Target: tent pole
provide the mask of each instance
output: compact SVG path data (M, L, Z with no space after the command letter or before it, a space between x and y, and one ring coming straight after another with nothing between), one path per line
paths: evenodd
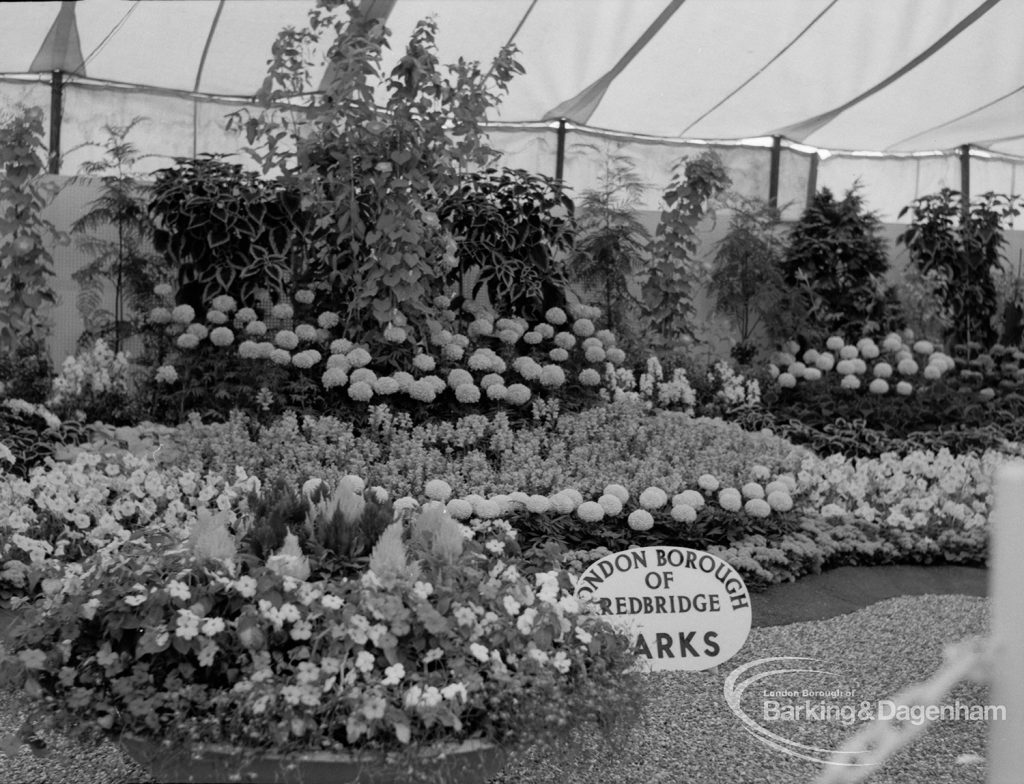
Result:
M557 134L556 161L555 178L557 181L561 188L564 172L565 142L566 134L566 120L560 117L558 121Z
M969 218L970 212L971 189L970 178L970 144L964 144L959 149L961 185L961 223L966 224Z
M805 206L812 203L817 192L817 183L818 171L820 160L820 155L816 152L812 154L810 161Z
M769 180L769 204L773 207L778 207L778 198L779 174L781 154L781 136L772 136L773 142L771 150Z
M62 112L63 96L63 74L61 70L53 70L51 76L49 155L48 170L50 174L58 174L60 169Z

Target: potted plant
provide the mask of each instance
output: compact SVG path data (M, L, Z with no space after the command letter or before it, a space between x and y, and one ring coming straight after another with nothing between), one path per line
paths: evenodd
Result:
M246 514L232 527L228 512L201 511L187 532L154 527L86 559L81 569L66 570L62 584L27 610L1 665L6 681L20 686L35 704L31 723L57 725L76 735L112 734L162 781L254 781L409 781L420 775L481 780L501 764L502 750L553 735L589 718L602 722L633 712L640 691L626 637L578 608L566 572L533 568L519 554L511 527L493 519L472 529L455 522L435 503L396 515L382 491L349 476L330 493L311 481L300 494L279 485L250 500L260 515Z

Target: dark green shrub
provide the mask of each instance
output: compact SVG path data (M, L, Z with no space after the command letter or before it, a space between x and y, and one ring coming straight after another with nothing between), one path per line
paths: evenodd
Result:
M925 273L936 272L940 281L939 292L950 328L946 338L955 343L975 342L985 347L993 345L998 337L996 323L999 301L994 278L1003 263L1004 224L1020 212L1019 198L989 192L972 201L965 211L962 193L946 188L937 193L919 198L899 212L901 217L911 210L911 225L897 238L897 242L906 246L912 263Z
M888 269L886 242L880 234L881 222L877 214L866 210L858 185L838 200L827 187L818 192L790 231L783 267L786 283L799 292L806 315L802 338L811 345L821 343L826 336L837 334L850 338L876 334L887 328L887 295L884 277Z
M282 295L303 255L303 238L310 229L309 217L303 212L297 192L242 170L242 166L225 162L215 155L192 159L176 158L176 166L156 171L149 210L155 224L153 245L179 272L178 302L191 305L200 318L212 297L227 293L246 306L257 305L260 288Z
M520 170L502 168L470 173L464 177L460 186L444 199L438 215L449 227L457 245L458 266L448 273L447 279L461 294L473 298L486 291L490 302L506 316L539 320L548 308L565 305L567 284L566 259L573 246L573 203L550 178ZM473 276L472 286L465 286L468 276Z
M4 396L21 399L31 403L43 403L49 395L54 371L45 343L28 339L19 342L13 353L0 353L0 397Z

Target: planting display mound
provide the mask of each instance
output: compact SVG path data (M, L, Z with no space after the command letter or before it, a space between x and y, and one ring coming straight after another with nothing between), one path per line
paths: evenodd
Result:
M663 673L645 676L650 697L639 724L626 734L606 737L599 733L569 736L569 756L528 751L512 756L502 773L488 780L492 784L562 784L588 784L698 781L704 784L742 784L765 781L781 784L806 784L821 772L821 765L784 754L757 742L727 706L723 694L725 679L734 668L770 656L804 656L826 661L844 679L843 687L856 692L855 700L884 700L932 675L941 665L944 646L969 636L988 633L988 602L985 598L950 595L892 598L848 615L820 621L754 629L741 653L715 673ZM871 776L871 781L883 784L925 781L979 784L985 781L986 723L940 721ZM112 745L83 744L47 733L48 757L34 756L26 746L13 756L0 756L0 781L87 781L96 784L141 784L152 780ZM831 721L777 724L780 733L796 729L808 734L805 741L832 750L856 730ZM0 734L15 732L22 722L23 696L4 691L0 695ZM961 683L947 699L982 705L987 698L985 687ZM748 699L762 700L757 688ZM759 705L743 703L750 714Z
M120 739L120 745L128 756L143 767L159 782L203 782L211 784L245 781L255 784L403 784L410 780L410 770L450 784L476 784L497 774L505 764L505 753L500 747L477 741L425 749L411 760L372 755L358 756L317 752L288 756L271 753L248 752L234 747L210 745L190 750L127 736Z

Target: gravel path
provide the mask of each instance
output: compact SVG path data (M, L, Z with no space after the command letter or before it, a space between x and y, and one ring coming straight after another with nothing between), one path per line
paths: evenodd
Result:
M493 784L769 784L811 783L823 767L767 747L746 731L722 698L725 679L733 668L768 656L821 658L839 678L823 682L820 676L781 675L750 688L742 704L749 715L760 720L765 698L761 689L840 689L853 692L852 697L834 700L841 704L876 703L931 675L941 664L945 644L988 631L988 599L955 595L894 598L853 613L828 620L754 629L744 649L717 673L652 673L650 701L634 730L621 738L579 737L579 753L570 757L526 752L514 758ZM984 722L939 721L925 734L868 779L873 784L984 783L987 726ZM0 755L0 782L11 784L123 784L151 780L111 744L88 748L61 738L48 738L54 747L50 758L37 758L24 746L15 758ZM760 722L789 739L827 749L836 748L853 730L837 721ZM0 735L18 729L20 695L0 692ZM947 699L980 706L987 702L987 690L982 686L962 684ZM959 763L960 755L969 755L975 762Z

